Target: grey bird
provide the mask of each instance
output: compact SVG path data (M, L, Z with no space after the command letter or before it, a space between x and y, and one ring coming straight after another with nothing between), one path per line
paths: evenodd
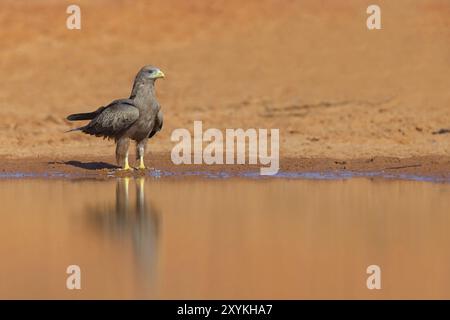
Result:
M160 105L156 99L155 94L155 81L159 78L164 78L165 76L161 70L152 66L144 66L137 74L134 82L131 94L129 98L116 100L105 106L100 107L95 112L73 114L66 117L70 121L92 120L86 125L69 131L81 131L87 134L110 139L114 139L116 143L116 160L123 170L133 170L129 165L128 156L128 152L130 140L136 141L136 156L139 161L138 169L145 169L144 158L145 151L148 140L161 130L163 123L163 116Z

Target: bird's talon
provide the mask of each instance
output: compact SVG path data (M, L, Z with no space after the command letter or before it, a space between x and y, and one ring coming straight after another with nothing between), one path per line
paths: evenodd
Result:
M141 156L139 160L139 166L135 169L140 170L145 170L147 169L145 165L143 157Z
M124 172L128 172L133 171L133 168L128 165L125 165L125 166L117 170Z

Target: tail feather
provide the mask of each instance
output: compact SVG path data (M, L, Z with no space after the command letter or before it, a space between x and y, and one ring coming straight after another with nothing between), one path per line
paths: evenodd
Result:
M80 127L72 129L65 131L65 133L67 133L77 131L81 131L85 129L85 126L81 127Z
M82 113L69 115L66 120L73 121L90 120L94 118L97 114L96 112L93 112L89 113Z
M105 108L106 107L100 107L100 108L93 112L86 113L82 113L72 114L67 117L67 120L72 121L93 120L91 119L93 119L102 112Z

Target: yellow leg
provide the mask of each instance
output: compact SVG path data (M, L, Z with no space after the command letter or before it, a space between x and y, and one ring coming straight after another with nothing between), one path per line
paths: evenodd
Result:
M138 169L144 170L146 169L144 161L144 157L142 156L140 156L139 165Z
M129 166L128 158L128 154L125 158L123 169L124 170L129 170L133 169Z

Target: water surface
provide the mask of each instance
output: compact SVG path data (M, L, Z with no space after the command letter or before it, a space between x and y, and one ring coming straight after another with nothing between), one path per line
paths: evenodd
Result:
M0 298L185 298L194 299L231 298L285 298L290 299L313 298L450 298L450 184L359 178L340 180L267 179L263 180L237 178L223 179L192 178L188 179L121 178L102 181L91 180L27 179L0 180ZM382 290L371 291L366 288L366 267L373 264L380 265L382 272ZM74 264L81 266L82 290L67 290L66 285L66 267Z

